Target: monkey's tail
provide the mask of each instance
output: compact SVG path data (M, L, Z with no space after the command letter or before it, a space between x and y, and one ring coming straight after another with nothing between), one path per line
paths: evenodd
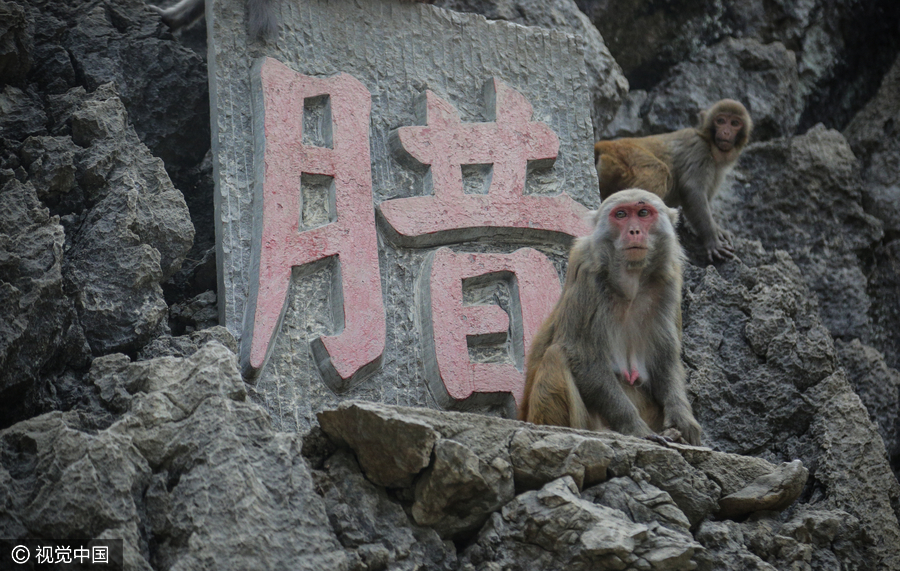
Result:
M275 4L277 0L248 0L249 20L249 31L252 38L273 38L277 36L278 32L278 21L275 11Z

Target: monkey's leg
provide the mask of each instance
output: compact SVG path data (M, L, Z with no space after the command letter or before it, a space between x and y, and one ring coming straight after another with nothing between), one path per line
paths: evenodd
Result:
M571 373L565 353L560 346L553 344L546 350L535 374L535 380L530 397L530 405L526 420L535 424L563 426L582 429L589 429L588 415Z

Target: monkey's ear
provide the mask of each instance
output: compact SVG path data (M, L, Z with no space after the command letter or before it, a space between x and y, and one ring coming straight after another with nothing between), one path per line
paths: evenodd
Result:
M670 220L672 224L673 228L677 228L677 224L680 216L680 211L676 208L666 207L667 213Z

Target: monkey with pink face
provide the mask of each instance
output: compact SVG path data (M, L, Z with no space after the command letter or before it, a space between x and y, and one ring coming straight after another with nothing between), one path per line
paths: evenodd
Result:
M681 298L683 253L674 230L679 212L666 206L662 199L646 190L630 189L611 194L594 215L594 232L577 240L571 250L565 283L559 301L534 338L527 360L525 393L518 417L529 422L596 430L607 429L644 438L659 434L699 445L701 432L687 397L681 360Z

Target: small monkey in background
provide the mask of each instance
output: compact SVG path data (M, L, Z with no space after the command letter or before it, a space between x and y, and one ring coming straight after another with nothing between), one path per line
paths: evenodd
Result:
M528 354L525 393L518 417L529 422L595 430L607 429L644 438L676 429L688 444L699 445L701 430L687 398L681 354L681 298L683 253L674 230L679 212L666 206L660 198L646 190L632 189L616 193L604 200L594 216L594 231L573 243L562 296L537 333Z
M660 197L670 207L682 207L685 215L703 242L709 261L715 261L733 257L732 233L720 228L713 219L710 204L727 174L734 165L749 139L753 123L745 107L739 102L724 98L700 114L700 125L696 128L689 128L669 133L639 138L626 138L609 141L600 141L595 144L595 159L599 177L600 197L604 199L617 191L634 187L646 189Z

